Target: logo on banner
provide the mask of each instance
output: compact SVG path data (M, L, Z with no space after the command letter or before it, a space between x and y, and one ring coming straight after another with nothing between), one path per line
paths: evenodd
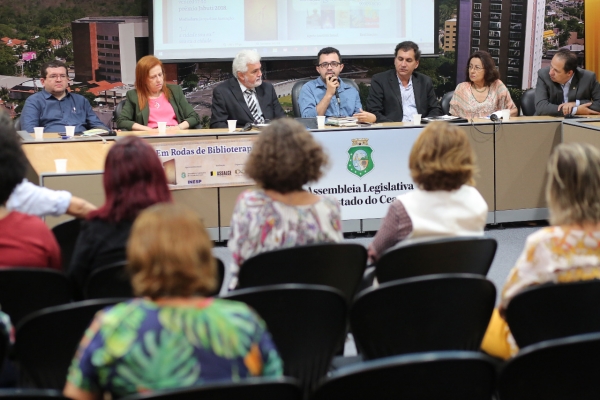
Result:
M374 168L374 164L372 158L373 149L368 144L368 138L360 138L358 139L352 139L352 146L348 150L349 157L347 167L348 171L356 175L360 178L369 173Z

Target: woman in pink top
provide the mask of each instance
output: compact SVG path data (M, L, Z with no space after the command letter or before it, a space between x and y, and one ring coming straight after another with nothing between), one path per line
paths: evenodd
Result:
M37 217L6 209L6 203L14 188L25 179L27 161L10 118L5 112L0 112L0 267L48 267L61 270L61 259L59 247L54 236L42 220Z
M484 51L479 51L472 54L467 62L466 75L466 81L457 86L450 104L450 109L449 111L451 115L469 119L487 116L499 110L509 109L512 116L518 116L518 109L512 100L507 88L499 78L499 74L495 66L494 61L488 53Z
M142 58L137 62L136 73L135 90L127 91L126 101L117 120L118 129L135 130L150 130L158 128L158 122L166 122L168 129L181 130L194 128L201 122L198 115L187 101L180 86L176 85L165 84L165 72L162 62L154 56L149 55Z

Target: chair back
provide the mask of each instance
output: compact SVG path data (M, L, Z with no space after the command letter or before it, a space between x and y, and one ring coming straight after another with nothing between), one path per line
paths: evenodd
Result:
M15 388L11 389L0 389L0 399L7 400L42 400L46 399L63 400L71 400L62 394L62 391L49 389L32 389Z
M298 118L302 117L300 107L298 100L300 92L303 86L308 82L316 78L304 78L296 81L292 88L291 95L292 102L292 106L294 117ZM353 87L359 92L358 86L354 80L349 78L343 79L340 78L341 81Z
M115 127L118 119L120 116L123 108L128 99L125 98L119 102L116 106L113 111L113 117L112 122Z
M200 399L205 400L224 400L228 399L243 400L253 400L257 399L266 400L300 400L302 397L302 391L296 379L285 377L279 378L255 378L245 379L240 382L232 382L208 384L197 387L182 389L159 391L146 394L139 394L125 397L123 400L194 400Z
M478 350L488 325L495 303L496 291L493 283L481 276L470 274L441 274L406 279L383 284L376 288L370 288L358 294L350 311L350 325L358 348L366 359L371 359L409 353L448 350Z
M497 247L497 242L494 238L474 237L455 237L403 245L392 249L382 255L376 265L376 277L380 283L417 276L433 274L450 273L470 273L485 276L491 266Z
M535 113L535 89L528 89L523 92L521 99L521 111L524 116L533 116Z
M443 111L444 115L448 115L449 114L450 106L450 102L454 94L454 90L449 92L445 93L442 98L440 103Z
M61 251L63 271L67 271L69 267L70 263L81 227L81 219L73 219L62 223L52 228L52 231L59 245Z
M21 129L21 125L20 116L17 116L14 120L13 124L16 131L20 131Z
M118 297L125 298L130 298L134 297L129 275L126 269L127 261L120 261L99 268L92 271L84 287L84 297L87 299L112 298Z
M342 346L346 331L347 302L341 292L329 287L314 285L285 284L254 288L231 292L223 298L244 302L254 309L264 319L283 362L285 375L298 378L306 393L310 391L327 372L336 351Z
M351 400L374 399L408 399L431 400L447 399L476 400L490 400L494 391L496 382L496 366L492 358L478 352L452 351L450 352L437 352L397 356L384 359L364 362L332 373L315 392L310 400L321 400L338 399Z
M538 399L551 400L576 399L580 400L597 399L600 392L600 381L598 377L600 373L600 333L593 333L546 341L536 344L523 349L501 369L499 378L498 391L502 400L533 400Z
M4 267L0 269L0 304L2 311L6 313L10 316L13 326L16 326L22 318L31 313L43 308L68 303L70 300L70 294L68 282L66 276L60 272L46 268L14 267Z
M365 247L358 244L336 243L327 243L312 245L300 246L282 249L261 253L245 261L240 268L238 289L277 284L289 283L312 284L330 286L342 291L350 303L361 281L366 264L367 254Z
M519 293L509 302L506 312L506 318L512 334L520 348L543 341L585 333L600 332L600 280L533 286Z
M115 304L124 299L97 299L72 303L43 309L24 318L16 328L15 350L20 367L20 382L27 382L38 388L47 388L61 390L64 386L68 369L85 331L90 324L96 312L108 306Z
M225 268L224 264L222 260L216 257L215 256L217 270L216 271L216 279L217 283L215 289L212 293L206 295L211 297L218 296L223 286L224 279L225 275Z

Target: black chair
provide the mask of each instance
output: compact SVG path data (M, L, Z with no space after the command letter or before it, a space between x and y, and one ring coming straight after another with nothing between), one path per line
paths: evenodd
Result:
M52 231L59 245L61 251L63 271L67 271L69 267L70 263L81 227L81 220L77 219L73 219L62 223L52 228Z
M123 298L129 298L134 297L129 275L126 270L127 261L119 261L92 271L84 287L84 297L87 299L112 298L118 297Z
M454 90L449 92L445 93L442 98L440 104L443 111L444 115L448 115L449 114L450 106L450 102L454 94Z
M245 261L240 268L238 289L276 284L291 283L312 284L330 286L342 291L350 303L361 281L366 264L367 256L366 250L362 245L356 244L328 243L287 248L261 253Z
M464 351L450 351L448 352L437 352L398 356L361 363L332 373L315 392L310 400L321 400L338 399L351 400L374 399L408 399L431 400L447 399L474 400L491 400L496 381L496 366L493 359L481 353Z
M26 389L18 388L16 389L0 389L0 399L9 400L42 400L46 399L65 400L70 400L62 394L62 391L57 390L45 389Z
M500 373L498 388L501 400L529 400L598 399L600 392L600 381L598 377L600 373L600 333L593 333L546 341L533 345L521 350L518 355L507 363Z
M454 350L478 350L489 322L494 306L496 295L494 284L481 276L470 274L441 274L412 278L383 284L376 288L370 288L358 294L350 311L350 321L353 334L358 348L366 359L372 359L401 354L431 351Z
M315 79L313 78L304 78L299 80L293 85L291 93L292 106L294 117L299 118L301 117L301 112L300 107L298 101L299 95L302 88L306 83ZM358 86L354 80L346 78L347 79L339 79L343 82L352 86L358 91L360 92Z
M334 354L344 341L346 329L347 304L341 292L333 288L315 285L284 284L234 291L223 297L226 299L239 301L249 304L265 321L283 362L285 375L298 378L307 394L327 372Z
M295 379L287 377L280 378L254 378L232 383L222 383L208 384L197 387L173 390L158 391L147 394L141 394L124 397L123 400L163 400L195 400L199 399L206 400L225 400L229 399L242 400L253 400L257 399L266 400L300 400L302 397L302 391Z
M223 261L220 259L215 257L217 270L217 274L216 278L217 280L217 284L215 290L211 293L207 295L209 296L218 296L222 288L224 280L225 274L225 267Z
M43 308L68 303L70 300L70 295L67 278L63 273L46 268L13 267L15 268L0 268L0 305L3 311L9 315L13 326L16 326L23 317L33 312Z
M122 99L116 106L113 111L113 116L112 120L113 128L117 129L117 120L119 117L125 104L127 101L127 99Z
M20 368L20 381L37 388L62 389L65 383L68 369L84 333L97 311L116 303L124 299L95 299L47 308L32 314L23 319L17 327L16 332L15 349Z
M543 341L592 332L600 332L600 280L592 280L560 284L547 284L528 288L519 293L509 302L506 312L506 319L512 334L520 348Z
M20 116L19 116L15 118L13 122L15 130L18 131L22 130L21 129L21 125Z
M390 250L383 254L377 263L375 272L377 278L380 283L417 276L433 274L450 273L471 273L485 276L491 266L497 247L496 239L480 237L454 237L409 244L403 244Z
M521 111L524 116L533 116L535 113L535 89L528 89L523 92L521 99Z

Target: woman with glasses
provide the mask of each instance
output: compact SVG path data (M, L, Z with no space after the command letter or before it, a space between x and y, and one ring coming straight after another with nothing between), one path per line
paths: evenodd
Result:
M126 96L127 100L117 120L117 125L119 129L142 131L157 129L159 122L166 122L168 129L179 130L184 130L196 127L200 122L200 118L193 108L187 101L180 86L165 83L165 72L162 62L151 54L140 59L136 66L136 76L135 85L136 89L128 91Z
M466 71L466 81L457 86L450 104L450 115L468 119L485 117L497 111L502 110L509 109L511 116L518 116L518 109L512 100L509 91L500 79L493 59L486 51L477 51L471 55L468 61Z

